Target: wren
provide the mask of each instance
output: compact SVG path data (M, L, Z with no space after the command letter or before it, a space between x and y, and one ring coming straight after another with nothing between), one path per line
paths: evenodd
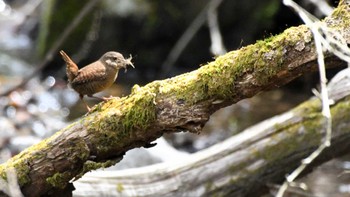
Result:
M68 55L61 49L60 53L63 59L66 63L66 72L70 86L78 93L80 98L84 103L89 112L90 108L83 98L85 96L97 98L101 99L105 101L110 99L111 97L108 98L104 97L100 98L92 95L103 90L111 86L115 81L118 75L119 69L124 68L126 73L127 65L134 67L133 63L131 61L132 57L125 59L120 53L112 51L106 53L98 60L80 69L78 67Z

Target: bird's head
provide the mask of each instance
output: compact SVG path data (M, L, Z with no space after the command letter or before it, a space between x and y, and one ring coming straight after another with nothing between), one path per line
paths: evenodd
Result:
M129 58L125 59L122 54L121 54L117 52L112 51L105 53L100 59L100 61L104 62L106 65L111 67L115 69L117 69L124 68L126 72L127 68L127 65L129 65L135 68L132 62L131 63L132 57L130 56Z

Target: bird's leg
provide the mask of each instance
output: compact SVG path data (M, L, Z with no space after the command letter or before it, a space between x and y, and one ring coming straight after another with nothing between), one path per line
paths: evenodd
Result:
M99 97L92 95L87 95L90 97L99 99L105 101L112 100L110 99L114 98L112 95L108 97Z
M86 103L84 99L83 100L84 95L79 95L80 100L82 100L88 110L89 113L91 110L91 109L87 103Z
M88 95L88 97L99 99L105 101L106 101L105 97L100 97L92 95Z
M104 97L102 98L106 101L110 100L114 98L118 98L119 97L115 97L111 95L108 97Z

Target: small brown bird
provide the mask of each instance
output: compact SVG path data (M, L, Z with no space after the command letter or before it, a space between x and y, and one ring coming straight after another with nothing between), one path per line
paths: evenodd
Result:
M106 53L98 60L80 69L78 67L65 52L61 49L60 53L67 65L66 69L66 73L68 78L69 83L74 90L78 93L80 98L84 103L90 112L90 108L87 104L83 99L84 95L91 97L98 98L105 101L110 99L105 97L100 98L92 95L103 90L111 86L117 78L119 69L124 68L126 72L127 65L131 65L134 69L134 65L131 61L132 57L125 59L120 53L112 51Z

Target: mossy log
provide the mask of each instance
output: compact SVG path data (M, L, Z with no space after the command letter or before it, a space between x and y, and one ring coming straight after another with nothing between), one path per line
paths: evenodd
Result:
M290 111L262 122L226 140L200 152L193 154L186 159L180 161L163 163L136 169L130 169L119 171L101 171L90 173L74 183L77 190L73 192L75 197L104 196L143 196L254 196L261 196L269 191L269 184L279 184L287 174L300 165L301 160L305 158L320 145L325 134L324 118L321 113L321 102L319 98L313 97ZM349 152L350 140L350 69L345 69L331 82L329 91L330 97L335 103L331 108L333 123L332 145L313 163L309 167L306 172L310 171L313 167L336 156Z
M59 131L51 137L23 151L0 166L0 176L6 179L6 170L15 168L21 190L25 196L55 195L58 190L68 190L72 189L70 181L80 178L85 172L99 168L111 166L120 160L126 151L136 147L146 146L164 133L184 131L199 133L213 112L223 107L233 104L242 99L250 97L262 91L281 86L306 72L317 70L316 56L312 33L305 25L287 29L281 34L228 53L194 71L161 81L155 81L143 87L134 86L131 95L118 99L113 99L95 106L91 112L67 127ZM350 39L349 23L350 19L350 3L342 0L333 14L322 22L328 25L330 29L340 32L346 38L348 44ZM326 53L326 62L328 67L334 67L343 63L331 54Z

